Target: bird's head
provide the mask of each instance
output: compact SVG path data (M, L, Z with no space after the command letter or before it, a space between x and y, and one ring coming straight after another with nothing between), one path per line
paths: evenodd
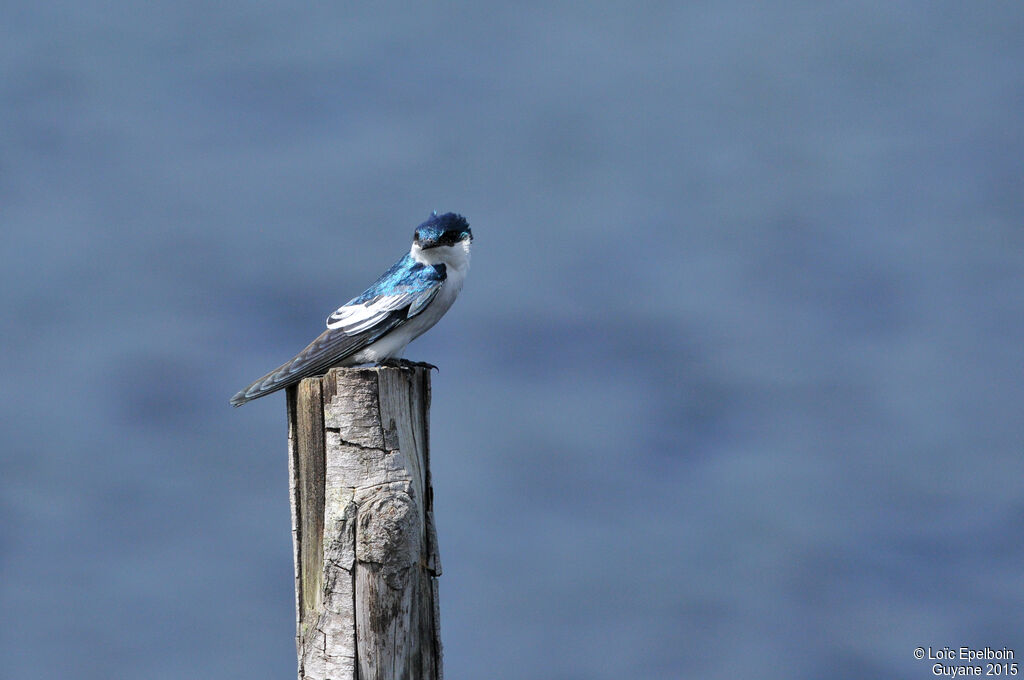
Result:
M454 213L434 214L416 228L412 248L412 256L419 261L432 264L443 263L449 266L456 266L463 260L468 260L470 245L473 239L472 232L466 219L460 215Z
M464 241L468 243L472 241L472 232L465 218L455 213L447 213L440 215L434 213L430 218L418 226L414 234L414 243L424 250L445 246L454 246Z

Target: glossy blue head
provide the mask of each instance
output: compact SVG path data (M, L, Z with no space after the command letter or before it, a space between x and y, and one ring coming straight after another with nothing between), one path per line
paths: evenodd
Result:
M446 213L440 216L435 213L417 228L414 235L414 243L424 250L440 246L453 246L462 242L472 242L472 232L466 219L456 213Z

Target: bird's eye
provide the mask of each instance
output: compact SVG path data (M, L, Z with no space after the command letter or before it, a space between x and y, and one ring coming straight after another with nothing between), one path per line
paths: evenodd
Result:
M414 235L414 239L418 241L419 239L420 241L420 232L418 231L416 231Z

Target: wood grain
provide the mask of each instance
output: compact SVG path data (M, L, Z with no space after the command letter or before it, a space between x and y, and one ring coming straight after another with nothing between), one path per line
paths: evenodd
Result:
M333 369L325 376L305 380L288 393L290 478L296 574L297 645L300 680L342 680L441 679L442 671L436 578L440 573L430 485L428 427L431 376L426 368Z

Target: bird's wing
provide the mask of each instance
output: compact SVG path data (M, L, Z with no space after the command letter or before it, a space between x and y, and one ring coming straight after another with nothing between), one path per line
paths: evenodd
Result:
M444 265L433 266L420 264L406 256L385 273L365 292L338 309L328 318L327 329L294 358L257 380L234 396L230 402L236 406L296 383L306 377L322 374L329 368L374 342L422 311L436 295L447 278Z
M410 318L421 312L435 296L447 277L444 265L425 265L417 262L407 255L388 270L369 288L360 295L339 308L328 317L326 323L328 329L341 330L350 335L360 333L374 327L388 317L391 312L408 307L406 318Z

